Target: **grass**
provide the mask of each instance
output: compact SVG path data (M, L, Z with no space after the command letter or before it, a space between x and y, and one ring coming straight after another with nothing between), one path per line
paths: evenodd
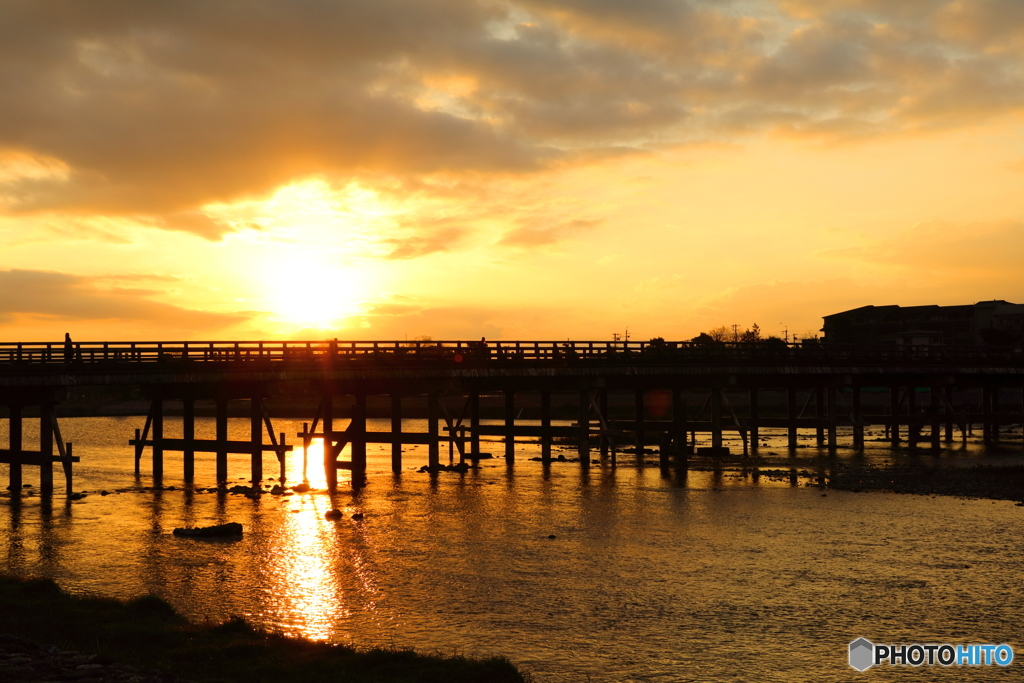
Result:
M265 632L236 617L216 626L196 625L179 616L169 604L156 596L146 596L127 602L108 599L74 597L64 593L52 580L0 577L0 631L20 638L105 657L144 669L164 671L201 683L256 682L349 683L527 683L529 679L504 658L479 659L460 656L426 655L402 649L357 649L345 646L318 643Z

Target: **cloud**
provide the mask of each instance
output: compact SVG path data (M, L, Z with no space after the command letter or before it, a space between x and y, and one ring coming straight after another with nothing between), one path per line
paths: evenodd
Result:
M213 239L232 228L203 215L202 206L262 196L302 178L323 177L341 185L356 177L395 177L408 186L432 177L481 178L481 184L569 164L698 140L713 140L774 130L840 139L955 126L1024 109L1021 3L1016 0L821 0L705 1L461 0L349 0L225 0L218 2L15 0L0 6L0 148L20 159L15 170L0 168L2 204L8 212L58 212L77 215L120 215ZM441 248L428 232L391 254L402 259ZM511 244L544 243L556 235L526 228L507 237Z
M447 251L457 244L467 231L463 227L447 227L422 236L412 236L405 238L395 238L386 240L385 243L394 244L394 249L383 258L397 260L417 258L433 253Z
M551 244L564 240L579 234L593 230L603 223L605 219L574 219L544 227L523 226L509 232L500 240L500 244L521 247L533 247Z
M71 323L99 321L157 324L180 330L210 331L243 322L250 317L245 313L228 314L188 309L159 302L152 299L159 292L151 290L117 287L102 289L88 278L58 272L13 269L0 272L0 322L9 323L17 319L46 319Z

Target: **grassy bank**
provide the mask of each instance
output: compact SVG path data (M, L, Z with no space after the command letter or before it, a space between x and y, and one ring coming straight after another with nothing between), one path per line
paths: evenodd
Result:
M91 653L146 670L157 670L202 683L246 681L255 682L366 683L460 683L515 683L529 680L504 658L476 659L458 656L425 655L403 650L358 650L343 646L322 644L265 633L238 619L214 626L200 626L183 619L165 602L150 595L130 602L73 597L61 591L53 581L0 577L0 633L70 650Z

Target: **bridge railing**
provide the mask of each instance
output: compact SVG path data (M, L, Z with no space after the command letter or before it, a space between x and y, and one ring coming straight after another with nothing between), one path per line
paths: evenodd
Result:
M973 347L870 345L842 345L818 343L788 344L778 340L759 342L588 341L360 341L318 340L314 341L174 341L146 342L0 343L0 366L28 364L39 365L154 363L181 361L208 363L245 362L322 363L366 359L468 362L497 361L570 362L608 359L669 362L770 360L803 363L826 362L892 362L926 360L950 363L959 362L1024 362L1024 349L1017 347Z

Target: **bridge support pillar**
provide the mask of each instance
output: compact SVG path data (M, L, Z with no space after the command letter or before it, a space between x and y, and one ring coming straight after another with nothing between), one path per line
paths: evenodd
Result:
M329 491L337 490L338 476L337 458L339 454L335 450L335 438L333 426L333 397L330 393L323 397L321 404L323 431L323 452L325 477Z
M825 432L824 423L827 419L825 407L825 388L819 385L814 388L815 396L815 419L816 424L815 428L816 442L817 447L821 448L825 446Z
M22 420L23 408L19 403L8 403L9 421L9 488L12 501L20 499L22 492L23 474L22 470L23 426Z
M513 432L515 424L515 415L514 392L507 389L504 393L504 421L506 430L505 439L505 459L508 464L514 462L515 452L515 445Z
M608 408L608 392L607 388L601 388L598 393L598 403L599 411L603 420L602 431L599 441L600 445L600 454L602 461L609 453L612 436L606 431L610 426ZM1024 396L1024 390L1022 390L1022 396Z
M720 386L714 386L711 391L711 399L710 403L711 411L711 433L712 445L714 455L718 455L723 446L722 423L722 390Z
M861 401L861 386L852 386L851 405L851 420L853 424L853 445L855 449L862 450L864 446L864 428Z
M367 395L361 392L356 394L352 409L350 445L351 451L351 467L353 485L359 485L365 481L367 450L366 425L366 415Z
M929 389L930 399L929 415L930 419L930 435L931 447L933 451L938 451L941 447L940 443L941 435L941 408L942 404L941 387L933 386Z
M645 434L644 430L645 408L644 402L645 398L645 393L643 389L638 389L634 391L634 429L636 460L637 465L642 466L644 461L644 450Z
M899 416L900 402L899 397L900 389L897 385L890 387L890 408L889 431L890 445L894 448L898 447L900 443L900 421Z
M550 429L551 425L551 392L545 389L540 392L541 406L541 452L542 462L547 463L551 461L552 446Z
M990 442L997 443L1000 439L1000 388L997 386L991 388L991 431Z
M183 399L183 438L186 442L186 446L183 452L183 478L186 483L194 483L195 451L187 445L195 439L195 402L193 398L187 397Z
M391 464L392 472L396 474L400 474L402 469L402 443L401 439L402 427L402 395L399 393L392 393L390 397L391 401L390 420L391 418L391 431L393 439L391 446Z
M678 387L673 389L672 396L673 437L676 445L676 467L682 469L687 467L688 461L688 457L690 447L687 441L686 420L686 403L682 396L681 390Z
M436 467L440 464L439 455L439 427L438 423L440 418L439 411L439 394L431 391L428 395L428 465L432 468Z
M953 405L954 389L951 385L944 388L944 403L943 412L945 416L945 440L951 443L954 439L954 410Z
M909 448L916 449L920 438L920 420L917 413L916 390L916 386L911 385L906 387L907 401L907 439Z
M152 420L153 447L152 450L152 475L154 484L158 484L162 482L163 470L163 427L164 423L163 418L163 398L159 396L152 400L151 410Z
M54 449L54 443L52 425L54 418L53 406L49 404L43 404L40 408L40 421L39 425L40 443L40 452L42 459L40 473L40 496L49 498L53 493L53 477L52 460Z
M837 388L833 386L829 386L826 391L827 393L827 446L830 451L835 451L838 445L837 440L837 423L838 419L837 412Z
M479 462L480 450L480 437L479 433L480 423L480 400L479 393L475 391L469 396L470 406L470 425L471 429L470 444L470 451L475 464Z
M590 448L589 444L590 424L590 398L589 391L581 390L579 393L579 432L578 455L582 469L589 468L590 462Z
M222 443L228 441L228 421L227 398L217 397L215 403L215 434L217 441ZM226 484L228 478L227 455L227 450L222 450L215 453L216 481L218 485Z
M254 486L261 482L263 477L262 446L263 416L263 400L261 395L253 395L250 401L250 442L252 447L251 456L251 481Z
M787 387L787 419L788 423L787 434L787 443L789 451L795 451L797 448L798 435L797 430L797 390L793 387Z
M749 389L749 411L750 449L753 454L757 454L759 447L759 391L757 387L753 387Z
M992 442L992 388L989 386L984 386L982 390L982 421L983 443L988 444Z

